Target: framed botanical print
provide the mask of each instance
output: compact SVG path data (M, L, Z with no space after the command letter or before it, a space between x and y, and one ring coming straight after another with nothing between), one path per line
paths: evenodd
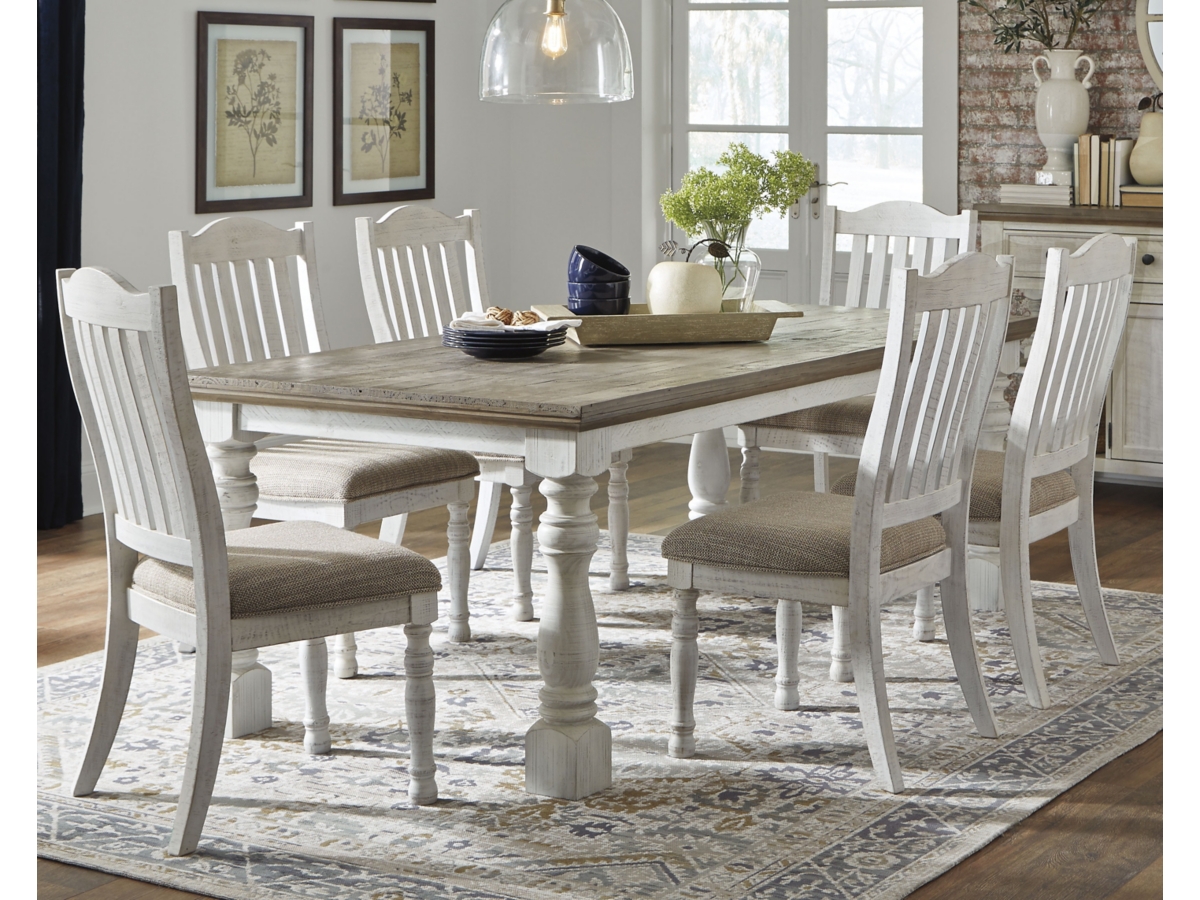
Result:
M197 37L195 203L198 214L273 208L308 207L312 205L313 16L295 16L198 11Z
M434 197L434 22L429 20L406 20L334 18L334 114L333 181L335 205L426 199Z

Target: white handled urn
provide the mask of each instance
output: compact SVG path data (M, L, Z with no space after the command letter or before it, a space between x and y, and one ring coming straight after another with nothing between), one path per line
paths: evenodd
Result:
M659 263L652 268L648 277L646 291L647 303L652 314L675 314L720 313L723 297L721 276L713 267L696 263L671 261Z
M1032 61L1034 76L1038 83L1035 105L1036 132L1047 150L1047 161L1042 171L1051 174L1048 178L1038 177L1038 183L1071 184L1073 172L1073 148L1080 135L1088 130L1090 107L1088 90L1092 85L1091 79L1095 69L1094 61L1077 50L1058 49L1045 51ZM1076 80L1075 71L1080 62L1087 62L1088 69L1082 81ZM1038 72L1038 61L1044 61L1050 69L1050 77L1044 80Z

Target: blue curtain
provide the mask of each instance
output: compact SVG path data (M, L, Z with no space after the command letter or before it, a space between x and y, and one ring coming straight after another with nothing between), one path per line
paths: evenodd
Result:
M56 528L83 516L80 469L81 459L81 420L69 378L58 315L55 269L80 266L83 120L84 0L39 0L38 5L38 424L38 529Z

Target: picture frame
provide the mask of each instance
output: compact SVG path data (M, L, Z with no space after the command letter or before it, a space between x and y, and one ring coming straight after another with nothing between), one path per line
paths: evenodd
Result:
M333 153L333 200L334 206L434 198L435 97L434 82L435 40L434 20L334 18Z
M312 175L314 16L304 16L197 11L195 175L195 212L212 213L312 206Z

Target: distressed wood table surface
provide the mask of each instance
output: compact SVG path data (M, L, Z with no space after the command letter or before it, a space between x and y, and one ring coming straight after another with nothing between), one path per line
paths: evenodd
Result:
M587 572L598 541L597 519L590 509L596 476L636 446L694 434L688 477L693 518L721 508L731 479L723 427L874 392L884 351L888 311L812 306L801 319L780 319L769 343L591 348L569 343L524 361L478 361L431 338L198 370L190 378L201 428L207 441L227 528L249 526L258 491L249 467L256 439L270 433L419 445L524 456L528 470L543 478L540 488L549 503L537 533L547 563L548 585L539 625L540 717L526 737L526 789L539 794L577 800L611 785L611 732L596 716L594 679L600 650ZM1011 320L1010 342L1032 335L1034 318ZM259 720L270 725L270 703L259 695Z

